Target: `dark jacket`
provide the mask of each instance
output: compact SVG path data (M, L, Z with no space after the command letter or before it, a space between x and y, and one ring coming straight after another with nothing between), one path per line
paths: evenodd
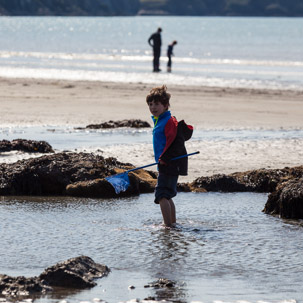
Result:
M167 54L168 58L169 57L173 55L173 45L168 45Z
M170 160L173 158L183 155L187 154L187 151L185 147L185 142L191 138L193 131L193 127L186 124L183 119L182 121L178 122L177 133L175 139L159 158L167 164L163 165L159 164L158 166L159 172L169 175L187 175L188 171L188 156L177 160Z
M152 34L148 40L148 43L155 49L160 49L161 47L162 42L161 39L161 34L159 32L155 32L157 33ZM150 42L153 41L153 43Z

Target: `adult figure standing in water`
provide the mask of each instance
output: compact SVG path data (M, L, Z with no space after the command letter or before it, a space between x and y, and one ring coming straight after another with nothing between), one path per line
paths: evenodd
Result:
M174 54L173 53L173 48L175 44L176 46L177 42L175 39L171 44L168 45L167 54L168 59L167 68L167 72L171 72L171 68L172 62L171 58Z
M154 72L158 72L161 71L160 68L160 63L161 47L162 43L161 39L161 35L162 29L159 27L157 30L157 32L153 33L148 40L149 45L153 48L153 70Z

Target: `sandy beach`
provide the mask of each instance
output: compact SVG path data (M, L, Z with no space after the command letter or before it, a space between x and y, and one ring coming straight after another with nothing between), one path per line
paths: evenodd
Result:
M158 85L92 82L49 80L0 78L1 121L0 126L17 125L77 125L82 126L92 123L101 123L109 120L130 119L134 118L149 121L150 115L144 99L151 88ZM171 111L179 119L185 119L197 128L213 129L246 128L264 128L268 129L291 128L303 128L303 91L257 90L226 88L175 86L169 86L168 89L172 95L171 102Z
M83 126L93 123L101 123L109 120L132 119L140 119L150 122L150 114L145 102L145 98L150 89L156 85L71 81L24 79L13 79L1 78L0 83L1 117L0 127L15 126L51 125L56 126ZM172 94L171 105L171 111L179 120L184 119L198 130L233 130L237 129L252 130L303 130L303 91L254 90L246 89L178 86L167 87ZM205 140L197 142L191 141L187 144L189 152L200 150L201 154L191 158L189 176L183 177L181 181L190 181L200 176L262 168L280 168L301 165L303 161L303 139L286 138L282 140L223 140L211 141ZM104 156L113 156L124 162L130 162L137 166L153 162L152 145L139 144L135 146L117 146L104 148L102 152ZM25 155L16 155L13 159L20 159ZM9 161L6 157L2 162Z

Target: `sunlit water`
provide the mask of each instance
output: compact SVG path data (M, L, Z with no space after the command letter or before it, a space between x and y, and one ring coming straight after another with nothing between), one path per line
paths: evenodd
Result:
M302 250L303 246L303 230L302 222L284 221L278 218L266 215L262 211L267 198L266 194L239 193L231 194L209 193L179 193L175 200L177 210L178 224L176 229L166 230L161 223L162 219L159 207L153 203L153 194L146 194L131 198L109 200L60 197L2 197L0 205L0 263L1 273L30 276L39 275L46 267L75 256L84 255L90 256L95 261L109 266L111 270L109 276L98 280L98 285L90 290L55 293L41 298L38 302L56 302L60 299L65 299L69 302L92 301L97 298L110 302L125 302L137 298L141 301L149 296L155 297L159 301L164 298L169 302L212 302L216 301L231 302L241 301L256 302L281 302L285 300L302 300L303 292L302 280L303 268ZM143 287L159 278L167 278L177 282L177 288L171 291ZM136 286L134 290L128 290L130 285Z
M161 83L183 85L203 85L207 86L302 90L303 78L303 18L251 18L229 17L162 17L35 17L0 17L0 77L13 77L103 81L143 83ZM152 50L147 41L150 36L159 26L163 27L162 38L163 43L161 61L162 73L152 73ZM173 73L166 73L167 58L166 53L167 46L174 40L179 40L174 49Z
M37 140L43 140L49 142L57 151L80 149L85 149L125 144L123 145L146 144L151 143L152 137L152 128L143 128L139 129L131 128L103 129L79 129L78 127L70 126L21 126L23 127L14 126L12 127L0 127L0 139L13 140L18 138L22 139ZM265 140L303 140L303 129L244 129L196 129L190 141L198 141L207 140L211 141L234 140L252 141Z

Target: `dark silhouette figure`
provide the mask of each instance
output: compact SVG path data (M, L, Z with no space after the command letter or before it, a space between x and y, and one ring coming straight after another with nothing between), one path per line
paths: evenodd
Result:
M167 68L167 72L171 72L172 61L171 58L174 54L173 53L173 48L175 44L176 46L177 42L175 39L169 46L168 44L167 55L168 59Z
M153 62L153 70L154 72L158 72L161 71L159 67L160 67L160 63L161 47L162 43L161 39L161 35L162 29L159 27L157 31L158 32L153 33L148 40L149 45L152 46L153 50L153 57L154 55ZM152 40L152 44L151 42Z

